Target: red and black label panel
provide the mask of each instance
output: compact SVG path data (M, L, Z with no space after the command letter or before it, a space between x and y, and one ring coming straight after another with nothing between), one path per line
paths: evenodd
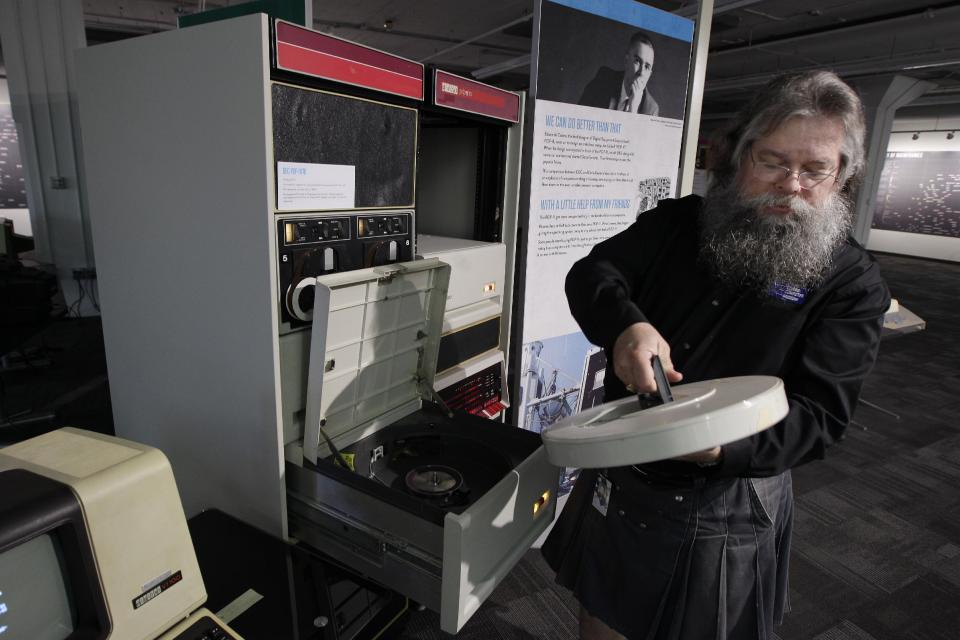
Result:
M424 65L415 62L286 22L275 21L276 67L280 69L418 100L424 100Z
M435 105L445 107L515 123L520 121L520 97L517 93L501 89L437 69L434 76L433 97Z

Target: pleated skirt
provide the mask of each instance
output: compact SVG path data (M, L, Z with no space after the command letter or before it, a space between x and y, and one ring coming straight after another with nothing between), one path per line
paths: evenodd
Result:
M769 640L788 607L788 564L793 512L792 482L789 472L770 478L737 478L709 482L702 478L669 486L649 482L628 467L601 471L583 470L563 512L543 548L544 557L557 573L557 581L573 591L585 610L631 640ZM599 473L609 479L609 496L605 516L592 503Z

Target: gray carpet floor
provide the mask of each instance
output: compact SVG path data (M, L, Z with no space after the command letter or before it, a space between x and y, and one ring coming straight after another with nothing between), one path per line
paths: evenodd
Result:
M960 640L960 419L960 265L891 255L877 255L891 291L902 304L927 321L927 330L883 341L879 360L864 390L863 398L896 416L862 403L854 417L863 428L851 426L844 441L829 452L827 459L795 469L796 527L791 564L791 600L793 609L777 632L779 640ZM467 640L576 639L578 605L569 593L554 584L552 574L535 549L527 554L456 637ZM424 610L413 614L399 637L411 640L443 638L437 614Z
M861 404L854 419L864 428L851 427L844 442L830 450L827 459L794 470L797 511L791 570L792 611L777 632L780 640L960 640L960 419L960 265L892 255L877 255L894 297L928 323L925 331L883 340L879 360L865 387L863 398L897 416ZM97 322L72 320L56 322L36 339L52 367L25 358L19 373L0 375L0 443L17 441L64 423L112 433L101 336ZM536 551L529 551L457 636L465 640L551 639L569 640L577 637L577 604L570 594L553 583L553 575ZM444 639L436 613L424 611L414 613L392 637L414 640Z

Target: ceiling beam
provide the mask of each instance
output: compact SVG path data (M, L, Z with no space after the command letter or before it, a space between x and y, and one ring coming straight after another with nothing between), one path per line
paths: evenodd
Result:
M713 59L737 53L750 53L762 47L767 50L771 47L802 42L822 38L852 38L853 34L866 29L872 29L896 27L901 23L921 18L932 19L944 19L944 13L948 17L955 15L960 17L960 5L954 2L926 8L920 11L877 19L872 19L857 23L830 28L814 30L796 35L755 42L745 45L713 50L710 55Z
M762 2L765 0L720 0L714 4L712 14L713 16L737 9L743 9ZM698 15L700 1L698 0L696 2L676 9L673 13L682 17L692 18Z
M210 1L190 0L83 0L84 22L86 26L106 30L140 33L176 29L179 15L191 14L206 9L220 8L230 3L223 0Z
M432 42L452 43L456 45L443 51L454 50L463 46L464 42L461 38L452 38L439 35L399 30L392 28L375 27L364 23L350 23L342 21L314 19L313 23L314 27L325 27L329 30L351 30L366 33L373 33L410 39L414 39ZM477 39L484 36L478 36L471 39L471 43L493 51L510 54L522 54L526 49L490 43L476 42ZM491 33L498 32L507 27L501 27ZM431 58L439 54L435 53L429 57Z
M532 20L532 14L528 14L484 32L478 35L462 41L452 46L434 53L419 60L419 62L423 63L478 41L482 39L501 32L506 29L511 27Z
M914 52L897 56L882 56L858 60L831 66L831 70L843 77L874 75L889 73L901 73L908 70L936 66L960 66L960 49ZM706 93L715 94L727 91L745 91L764 84L775 77L785 72L799 72L824 68L819 63L742 76L711 80L707 82ZM934 59L931 55L951 57L949 61Z
M911 107L920 106L949 105L947 104L960 104L960 91L952 93L937 94L933 92L927 94L913 101L910 105Z

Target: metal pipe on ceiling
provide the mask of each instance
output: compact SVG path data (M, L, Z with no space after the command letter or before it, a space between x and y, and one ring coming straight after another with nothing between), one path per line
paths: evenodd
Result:
M531 54L526 54L521 56L485 67L471 72L470 75L476 79L481 80L521 67L529 65L531 60Z
M475 42L481 39L501 32L506 29L530 20L534 17L530 14L521 17L489 30L483 33L468 39L462 41L452 46L434 53L419 60L419 62L423 63Z

